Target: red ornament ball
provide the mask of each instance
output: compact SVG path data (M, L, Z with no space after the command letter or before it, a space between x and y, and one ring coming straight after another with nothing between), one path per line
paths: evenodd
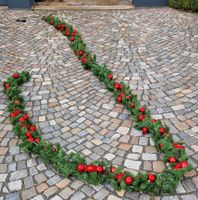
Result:
M176 158L174 157L170 157L168 160L168 162L173 163L177 162L176 161Z
M188 162L186 161L182 161L181 163L181 167L184 168L186 168L188 166Z
M85 170L85 166L82 164L78 164L77 167L77 171L79 172L83 172Z
M78 54L78 55L82 56L83 55L83 51L79 51Z
M163 135L165 132L165 128L161 127L158 129L160 134Z
M109 80L112 80L113 79L113 75L112 74L108 74L107 76Z
M139 115L138 117L138 121L142 121L147 117L144 115Z
M120 103L122 102L122 96L118 96L117 98L117 102Z
M33 137L29 137L28 140L30 143L34 142L34 138Z
M148 132L148 129L145 127L142 128L142 133L145 134L149 133Z
M133 102L130 104L131 108L135 108L135 104Z
M99 165L98 165L96 169L97 173L101 174L101 172L102 174L104 170L103 166Z
M131 185L133 181L133 178L130 176L126 176L125 180L124 181L127 185Z
M118 173L120 174L116 174L115 177L114 177L117 182L118 182L119 184L122 179L124 175L124 173Z
M128 100L130 99L130 96L127 95L125 98Z
M14 73L13 76L13 78L18 79L19 78L19 74L18 73Z
M118 90L119 90L119 83L117 82L114 83L114 88Z
M84 65L87 61L87 58L84 57L84 59L83 57L81 61Z
M35 141L36 143L40 143L40 138L36 138Z
M156 119L151 119L151 122L154 123L156 122Z
M6 83L5 86L5 87L6 92L9 88L9 83Z
M152 174L148 174L147 176L147 180L152 183L155 182L156 179L156 175Z
M70 40L71 41L73 42L75 39L74 37L71 37Z
M113 173L116 171L116 167L111 167L110 172Z
M145 111L145 108L143 107L142 107L138 110L142 113L146 112Z
M26 137L28 137L28 138L33 136L31 134L28 130L28 132L26 132Z
M32 131L36 131L36 127L37 126L33 125L29 127L29 130Z

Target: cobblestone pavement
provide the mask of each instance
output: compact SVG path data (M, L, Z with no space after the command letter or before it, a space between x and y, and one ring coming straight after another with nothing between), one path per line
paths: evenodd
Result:
M118 80L122 80L130 85L134 92L138 94L143 104L147 104L153 116L162 119L169 125L177 140L185 140L187 153L190 157L190 162L194 168L179 185L175 194L168 196L154 197L136 192L128 193L122 191L117 193L108 185L90 186L80 181L61 177L49 166L45 165L39 158L23 153L17 145L19 141L12 131L12 127L8 121L6 109L6 100L0 88L0 200L31 199L37 200L48 199L58 200L63 199L71 199L78 200L83 199L110 200L129 199L140 200L155 199L194 200L198 199L198 178L197 174L198 156L198 83L197 79L198 59L198 15L169 9L140 9L125 11L70 11L57 13L64 19L72 23L81 33L89 49L97 54L98 62L106 65L112 69ZM141 133L133 128L132 118L129 114L121 105L115 104L112 95L89 71L85 71L71 50L67 39L39 18L29 18L27 23L16 23L15 18L32 15L31 11L0 11L0 85L15 69L30 70L32 76L31 81L22 86L23 95L26 101L26 107L29 114L42 132L44 138L54 143L58 142L67 151L74 151L79 152L86 157L88 161L101 158L111 161L116 165L123 165L129 170L135 173L139 170L161 172L164 166L160 160L161 156L157 152L152 141L149 137L143 137Z

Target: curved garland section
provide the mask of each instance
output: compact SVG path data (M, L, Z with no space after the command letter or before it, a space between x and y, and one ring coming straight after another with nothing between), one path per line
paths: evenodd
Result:
M97 185L103 183L109 183L117 190L125 189L127 191L140 191L148 193L160 194L165 193L171 193L175 191L177 184L187 171L190 171L192 168L187 161L188 159L185 152L185 147L183 144L174 142L168 127L164 126L160 120L156 120L152 118L146 106L141 106L136 95L133 95L129 87L123 83L116 82L113 78L112 72L105 66L98 65L96 62L96 57L86 50L86 46L77 30L72 27L72 25L68 24L56 17L51 15L43 18L47 22L54 26L58 30L62 32L71 41L70 45L76 55L80 60L85 69L91 70L99 79L102 82L106 85L107 89L113 92L115 100L125 106L134 118L136 128L142 131L143 134L151 134L152 137L159 152L163 153L163 160L166 166L163 172L159 174L149 173L140 173L134 175L127 171L123 170L123 167L115 167L110 163L103 161L95 161L91 164L87 164L84 158L77 153L66 154L62 149L58 143L54 145L45 140L42 139L36 127L31 121L24 109L24 100L20 95L21 91L18 87L29 80L30 76L28 72L15 73L4 82L4 92L9 100L8 110L10 113L10 119L15 133L21 140L20 146L24 151L36 154L42 158L45 162L50 164L62 175L66 177L75 177L84 181L90 184Z

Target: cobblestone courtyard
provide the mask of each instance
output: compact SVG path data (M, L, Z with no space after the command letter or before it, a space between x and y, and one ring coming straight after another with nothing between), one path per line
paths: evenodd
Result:
M77 180L60 177L50 166L46 166L41 160L22 152L17 145L19 141L12 131L12 127L8 120L8 112L6 112L6 100L3 94L3 82L16 70L27 70L31 72L31 81L22 86L23 95L26 101L26 108L33 121L41 131L44 139L54 143L60 143L66 152L71 151L79 152L90 161L101 158L111 161L115 165L122 165L131 172L148 171L161 172L165 167L149 136L143 136L141 132L133 128L133 120L128 111L124 109L122 105L115 104L112 93L108 92L102 83L89 71L84 70L81 64L71 50L67 38L39 18L34 17L28 18L27 23L16 23L16 18L34 15L29 11L6 11L0 10L0 128L0 200L35 199L33 200L51 199L55 200L66 199L81 200L79 199L99 200L106 199L111 200L128 199L139 200L159 199L168 200L198 200L198 74L198 15L165 8L161 9L137 9L125 11L73 11L57 12L58 16L73 24L81 34L89 50L97 55L97 61L101 64L106 64L108 68L112 70L117 80L126 82L138 96L142 103L148 105L150 111L154 118L163 120L175 135L174 140L183 140L186 145L186 150L194 169L186 175L184 180L179 184L175 194L168 196L155 197L135 192L131 193L116 192L108 185L91 186Z

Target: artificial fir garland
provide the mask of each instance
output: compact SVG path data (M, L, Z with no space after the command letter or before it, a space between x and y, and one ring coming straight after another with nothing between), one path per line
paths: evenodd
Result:
M47 22L54 26L58 30L62 32L71 42L71 47L80 60L85 69L89 69L106 85L107 89L113 92L116 101L124 105L132 115L134 119L136 128L142 131L143 134L151 134L155 143L156 148L163 153L163 160L166 165L166 167L163 172L159 174L149 173L138 173L136 176L127 171L123 170L123 167L115 167L110 163L99 160L87 165L85 159L77 153L66 154L62 149L58 143L54 145L42 139L36 127L31 121L24 109L24 100L20 95L21 92L19 86L30 79L29 72L16 73L4 83L4 91L8 98L9 102L8 110L10 113L10 120L14 127L14 131L21 140L20 146L24 151L33 153L39 155L45 162L49 163L62 175L66 177L75 177L84 181L90 184L97 185L103 183L109 183L117 190L125 189L127 191L139 191L158 194L165 193L171 193L175 191L177 184L187 171L190 171L192 168L187 161L188 159L185 152L185 148L183 144L177 143L174 142L168 127L164 126L160 120L152 119L149 112L145 106L141 106L139 101L137 100L137 96L132 94L130 88L123 83L119 83L114 80L112 73L106 66L97 65L95 55L92 56L90 52L86 50L86 46L78 32L71 25L66 23L58 18L51 15L43 18Z

